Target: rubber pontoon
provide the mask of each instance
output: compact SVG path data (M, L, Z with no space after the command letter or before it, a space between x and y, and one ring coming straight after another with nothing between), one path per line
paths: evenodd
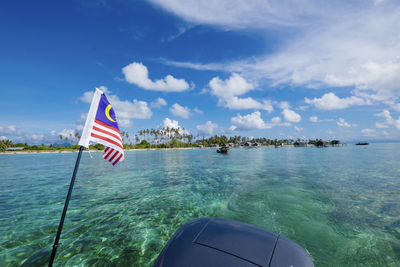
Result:
M158 257L154 264L155 267L188 267L233 267L237 266L246 267L262 266L265 267L289 266L300 267L313 267L314 265L311 257L307 251L294 242L284 237L249 224L229 220L214 218L202 218L186 224L179 229L166 245Z

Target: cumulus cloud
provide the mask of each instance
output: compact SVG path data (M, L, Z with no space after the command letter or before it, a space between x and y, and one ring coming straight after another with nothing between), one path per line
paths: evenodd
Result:
M239 114L236 116L231 118L231 122L235 128L233 129L248 130L255 130L270 129L275 126L290 126L290 123L286 122L287 123L281 123L281 118L277 117L272 118L270 123L265 122L261 117L261 113L259 111L255 111L255 112L243 116Z
M194 112L201 115L205 113L204 112L198 108L196 106L193 110Z
M383 122L377 122L376 125L377 128L387 128L391 126L395 127L395 128L400 130L400 115L397 120L392 117L389 111L389 110L384 109L381 113L375 114L375 116L382 117L386 120Z
M294 129L299 132L304 130L303 129L302 127L301 127L294 126Z
M355 96L353 96L345 98L341 98L337 97L334 93L330 92L330 93L325 94L320 98L315 98L311 99L305 98L305 102L308 104L313 105L318 109L325 110L338 110L347 108L351 106L358 105L364 105L369 104L369 102L359 97Z
M346 119L340 118L339 118L337 122L336 122L339 127L346 127L348 128L352 126L344 120Z
M212 94L221 97L227 96L228 98L235 96L242 95L254 89L255 87L254 85L248 82L242 77L238 74L237 73L233 73L228 79L224 80L222 80L218 77L214 77L214 78L210 80L209 85L212 90Z
M235 110L246 109L260 109L265 110L269 112L273 111L273 108L271 102L267 100L261 102L254 99L250 97L243 98L237 97L245 94L250 91L255 89L255 86L244 79L243 77L236 73L233 73L229 78L225 80L221 80L219 77L215 77L209 81L209 86L211 90L211 94L218 97L218 105L231 109Z
M168 92L181 92L189 89L189 84L183 79L179 79L175 78L171 75L168 75L164 78L159 80L153 81L149 78L149 75L147 67L141 63L137 62L134 62L124 67L123 67L122 71L125 77L125 80L129 83L134 84L144 89L148 90Z
M218 124L214 123L211 121L207 121L206 123L202 125L198 125L196 126L197 130L200 135L204 135L211 136L215 134L218 129Z
M177 103L174 103L170 109L170 112L175 116L181 117L187 119L191 115L190 110L188 107L184 107L180 105Z
M279 117L273 117L271 120L272 123L280 123L281 122L281 118Z
M308 119L310 119L310 121L315 123L318 122L318 117L316 116L312 116Z
M176 120L172 120L168 118L165 118L160 126L160 128L163 128L178 129L178 130L181 135L184 134L189 134L190 132L179 125L179 122Z
M148 106L147 102L143 101L139 101L135 99L132 101L122 100L117 96L108 91L106 87L102 86L98 88L104 92L108 92L107 97L114 109L116 114L119 125L123 127L132 127L132 119L147 119L151 118L152 114L151 110ZM91 103L92 98L94 93L93 91L88 91L83 94L80 98L80 100L87 103Z
M162 127L163 128L180 128L179 123L178 121L169 119L170 118L166 118L163 120Z
M284 109L281 113L286 121L291 122L297 123L301 121L301 116L299 114L292 110L288 109Z
M154 101L150 103L150 107L153 108L161 108L162 106L166 106L167 104L167 102L162 98L160 97L158 98Z
M285 101L283 101L279 103L279 108L284 109L290 109L291 108L289 102Z
M261 113L258 111L254 111L256 112L246 115L242 116L239 114L231 119L231 122L236 126L242 129L248 129L255 130L253 129L259 130L264 129L268 129L272 128L270 125L266 124L262 118L261 117Z

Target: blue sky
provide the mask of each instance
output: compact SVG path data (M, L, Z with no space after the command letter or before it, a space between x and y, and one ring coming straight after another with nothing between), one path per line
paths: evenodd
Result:
M115 109L122 130L132 133L144 128L183 127L197 137L218 134L276 138L310 138L339 139L345 141L372 140L400 140L400 4L396 1L385 0L365 1L337 1L328 4L323 1L259 1L219 0L214 2L186 0L102 1L5 1L0 8L0 27L3 38L0 44L0 85L3 114L0 118L0 138L31 143L47 143L57 140L58 135L81 130L90 102L90 93L98 86L105 91Z

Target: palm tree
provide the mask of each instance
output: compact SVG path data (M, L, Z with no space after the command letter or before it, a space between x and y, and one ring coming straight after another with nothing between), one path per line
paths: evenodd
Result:
M77 140L78 142L80 138L81 137L78 132L75 132L74 135Z
M191 143L193 139L193 135L192 134L188 134L190 135L187 135L187 139L189 144L191 144Z
M140 129L139 132L138 132L140 137L140 141L141 141L143 133L142 129L141 131Z

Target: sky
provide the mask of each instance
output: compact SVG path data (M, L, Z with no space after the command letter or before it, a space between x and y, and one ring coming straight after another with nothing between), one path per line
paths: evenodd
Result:
M368 140L377 141L400 141L400 2L393 0L352 0L348 1L292 0L224 0L206 1L184 0L123 0L21 1L2 1L0 5L0 30L2 34L0 45L0 104L3 111L0 117L0 138L33 144L57 142L59 135L67 136L73 132L82 130L95 87L103 90L114 107L121 130L132 134L147 128L180 127L196 136L220 135L276 138L337 139L347 142Z

